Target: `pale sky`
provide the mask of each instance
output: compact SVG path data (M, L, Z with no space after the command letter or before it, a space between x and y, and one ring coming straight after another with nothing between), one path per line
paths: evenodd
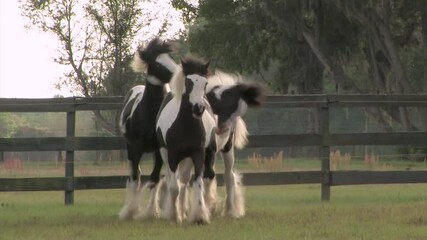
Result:
M62 89L60 93L54 86L63 75L67 68L58 64L53 61L53 57L57 56L57 43L51 35L33 29L28 30L23 27L28 22L25 18L21 16L18 1L12 0L0 0L0 98L50 98L58 94L65 96L72 96L72 93L66 89ZM145 3L148 10L158 19L168 19L173 23L171 28L176 30L167 33L168 39L175 34L178 29L183 28L183 24L179 19L179 13L171 9L169 1L164 0L155 3L149 2ZM161 26L161 21L155 20L148 27L154 29ZM141 34L146 34L146 31L141 30Z
M62 75L61 66L53 62L52 57L55 50L55 43L49 35L33 30L26 30L24 27L26 20L21 16L17 1L12 0L4 1L0 1L0 98L50 98L57 94L61 94L67 96L71 96L71 92L65 91L60 92L54 88L54 83L59 81L59 79Z

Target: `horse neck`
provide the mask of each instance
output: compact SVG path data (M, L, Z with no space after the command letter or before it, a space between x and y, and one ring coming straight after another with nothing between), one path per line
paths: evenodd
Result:
M176 99L180 101L180 106L181 110L185 111L186 114L189 110L191 114L192 107L189 99L189 95L185 94L181 94L183 95L176 96Z
M175 101L179 101L179 109L178 118L182 120L184 122L189 122L193 123L196 122L201 121L203 120L194 118L192 110L192 104L191 104L189 99L189 95L185 94L181 94L183 95L175 96L174 99Z
M163 90L164 89L164 85L154 85L147 81L145 86L145 90L143 98L145 100L145 99L149 99L149 103L152 104L159 105L160 108L160 105L163 100L165 94ZM146 102L148 102L147 101L143 101Z

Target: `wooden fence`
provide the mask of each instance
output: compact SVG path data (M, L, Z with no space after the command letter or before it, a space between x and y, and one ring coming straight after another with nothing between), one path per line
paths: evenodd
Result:
M265 108L316 108L319 121L319 133L310 134L274 135L250 135L248 148L258 148L271 147L280 148L294 146L316 146L320 147L321 171L276 172L272 173L244 173L244 185L317 184L321 184L321 200L330 200L331 186L344 185L369 184L414 183L427 183L427 171L331 171L329 158L331 146L359 145L410 145L427 146L427 132L364 133L348 133L344 134L330 133L330 108L357 107L427 107L427 95L303 95L299 96L269 96ZM75 190L125 188L126 176L114 176L74 177L74 152L89 150L114 150L125 149L125 140L121 137L75 137L76 111L111 110L120 109L123 98L119 97L85 98L75 98L41 99L0 99L0 112L66 112L66 137L20 138L0 138L0 152L33 151L66 151L65 177L33 178L0 178L0 191L65 191L65 205L73 204ZM218 185L223 185L223 175L218 174ZM142 176L143 180L147 180L147 176Z

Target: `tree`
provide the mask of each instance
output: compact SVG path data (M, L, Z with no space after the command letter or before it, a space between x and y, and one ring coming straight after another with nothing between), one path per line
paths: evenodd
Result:
M10 137L14 135L18 128L19 123L21 122L20 119L15 116L11 113L0 113L0 137L2 138L6 138Z
M88 97L118 95L124 95L130 87L141 81L141 76L135 75L129 66L136 43L160 35L165 35L165 31L171 25L174 18L169 11L157 18L157 22L152 21L154 17L149 14L159 8L164 10L165 3L156 8L154 3L150 1L124 0L120 1L112 0L101 1L89 0L82 4L75 0L56 0L52 1L42 0L24 0L21 7L23 15L29 19L33 27L52 34L59 42L59 54L54 60L61 65L70 66L70 70L58 85L59 87L65 85L72 88L77 95ZM104 115L99 112L95 112L96 117L105 129L112 133L118 133L117 126L111 119L117 116Z
M278 87L281 92L288 92L289 86L295 85L298 93L323 93L323 73L325 69L341 82L345 89L350 84L340 65L332 60L337 59L344 59L346 51L355 45L351 25L336 9L329 6L324 6L321 1L236 1L226 0L201 2L196 12L193 8L185 9L186 4L182 4L180 0L176 0L174 6L184 8L184 12L191 11L191 15L198 16L190 20L194 22L190 27L188 38L190 45L190 50L212 58L230 70L262 73L269 72L276 81L267 83ZM330 24L338 24L350 26L346 32L339 32L326 27ZM327 8L328 13L324 14Z
M343 0L264 0L243 1L221 0L212 0L200 1L198 7L189 7L186 0L175 0L175 6L189 12L188 16L195 16L189 21L190 28L188 38L191 51L217 60L219 65L232 70L263 73L274 71L274 85L279 86L282 92L288 92L288 86L296 85L299 93L345 92L350 93L381 93L385 94L426 92L425 85L426 65L420 43L424 41L421 29L425 22L426 1L399 0L395 1ZM409 111L404 108L397 109L369 110L371 114L387 123L384 119L391 118L400 123L408 129L417 129L416 124L409 120ZM386 129L392 129L390 124Z

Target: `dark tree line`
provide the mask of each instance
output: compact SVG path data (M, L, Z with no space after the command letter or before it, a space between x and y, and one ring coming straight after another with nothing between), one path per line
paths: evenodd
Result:
M349 93L408 94L427 93L427 0L382 0L378 1L362 0L256 0L249 1L221 0L209 0L199 1L197 8L184 0L175 0L174 5L184 11L189 27L189 33L187 37L191 52L213 59L219 67L232 71L255 73L276 91L283 93L300 93L304 94L323 93ZM385 128L392 129L389 118L403 125L408 130L417 130L416 124L410 121L410 112L407 108L369 109L369 113L384 122ZM421 108L419 112L425 120L422 124L423 129L427 131L427 110Z

